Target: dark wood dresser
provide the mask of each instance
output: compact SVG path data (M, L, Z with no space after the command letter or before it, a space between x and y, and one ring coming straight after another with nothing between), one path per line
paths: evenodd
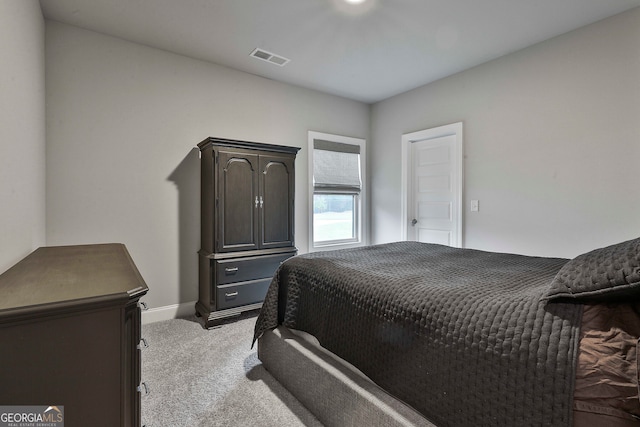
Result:
M211 327L225 318L237 315L244 311L260 308L274 272L283 261L297 253L294 241L295 156L300 148L216 138L207 138L198 145L201 152L201 249L199 253L199 299L196 305L196 312L205 318L205 327Z
M138 302L149 290L123 244L101 244L96 245L41 247L0 276L0 405L55 405L64 407L65 427L102 426L141 426L140 405L141 363L139 347L141 339L141 313Z

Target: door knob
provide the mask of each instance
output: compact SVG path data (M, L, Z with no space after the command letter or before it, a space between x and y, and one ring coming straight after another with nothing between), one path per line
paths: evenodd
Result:
M416 225L418 221L416 221L418 220L414 218L411 222L411 225L414 226Z

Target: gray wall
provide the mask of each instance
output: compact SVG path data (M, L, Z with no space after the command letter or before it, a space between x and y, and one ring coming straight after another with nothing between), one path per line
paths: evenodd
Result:
M47 20L46 29L47 161L47 186L46 233L48 245L117 242L125 243L151 290L145 300L152 308L197 300L197 252L199 248L199 162L196 144L208 136L214 136L302 147L296 162L296 244L302 252L308 248L307 180L307 130L314 130L368 139L370 110L366 104L272 81L237 71Z
M1 0L0 5L0 52L2 56L0 70L0 274L39 246L43 246L45 241L45 90L44 34L45 26L38 0Z
M570 257L597 247L640 236L640 192L638 188L638 160L640 156L640 9L635 9L373 105L370 156L372 207L372 241L376 243L399 240L401 227L401 134L460 121L464 124L464 163L465 172L464 246L473 248L538 255ZM480 199L480 212L469 212L470 199Z
M45 26L37 1L7 0L0 2L0 50L4 53L0 74L0 201L0 273L46 241L48 245L106 242L125 242L152 290L146 301L154 308L197 299L197 251L199 247L199 163L195 143L210 135L303 147L296 164L296 232L299 249L307 250L307 129L368 139L373 243L397 240L400 236L400 144L401 134L463 120L465 128L465 246L491 250L569 257L589 249L640 235L640 200L637 189L637 165L640 154L640 13L639 8L371 106L265 79L54 22L46 22L46 62L45 57ZM480 199L481 212L468 213L468 200ZM45 75L46 79L46 151L45 146Z

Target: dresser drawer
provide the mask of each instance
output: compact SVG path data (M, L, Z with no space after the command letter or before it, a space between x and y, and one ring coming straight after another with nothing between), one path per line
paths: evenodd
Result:
M216 282L218 285L253 280L268 278L272 278L273 274L281 263L294 254L283 254L254 257L238 258L223 260L215 260L215 272Z
M224 309L261 302L264 300L268 288L272 278L222 285L217 286L216 290L217 302L217 309Z

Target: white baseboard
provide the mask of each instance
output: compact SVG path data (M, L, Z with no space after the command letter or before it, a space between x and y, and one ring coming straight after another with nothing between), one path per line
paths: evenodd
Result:
M195 314L195 305L196 301L153 308L149 308L148 310L142 311L142 324L146 324L166 320L174 319L179 317L183 317Z

